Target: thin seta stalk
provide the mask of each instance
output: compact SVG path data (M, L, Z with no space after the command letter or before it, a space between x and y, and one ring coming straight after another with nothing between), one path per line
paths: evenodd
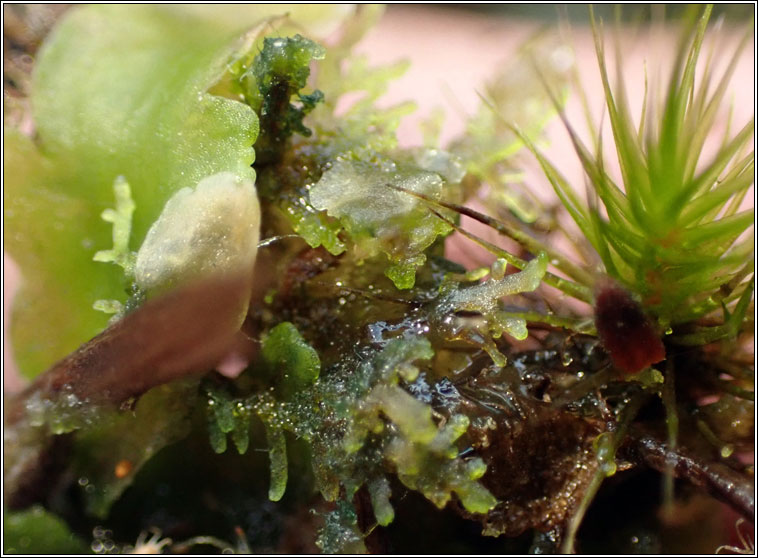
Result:
M615 474L615 455L623 440L629 427L651 394L644 391L633 396L623 410L623 417L617 424L617 428L613 431L607 431L599 436L597 445L598 461L598 467L577 509L568 522L566 536L561 547L561 552L565 554L575 554L575 547L576 535L587 511L605 478Z
M668 360L664 382L660 394L666 416L665 420L667 433L667 441L670 451L674 452L677 448L677 441L679 430L679 419L676 407L675 382L674 366L672 360ZM662 511L665 517L672 518L675 512L674 505L674 467L672 463L667 463L663 478L663 504Z
M457 212L462 215L470 216L478 221L491 227L501 234L512 238L527 250L533 253L543 251L551 258L551 263L566 274L571 275L562 264L566 263L582 278L582 282L576 282L565 279L549 272L545 274L544 282L577 299L591 304L592 300L591 289L586 285L591 283L589 274L563 258L537 240L531 237L527 245L522 241L523 231L517 237L510 234L513 230L499 222L474 210L450 203L434 200L425 195L392 185L387 186L418 198L425 202L433 214L444 221L458 232L481 246L494 255L505 259L508 263L521 270L526 266L528 262L470 233L439 212L434 207L449 209Z

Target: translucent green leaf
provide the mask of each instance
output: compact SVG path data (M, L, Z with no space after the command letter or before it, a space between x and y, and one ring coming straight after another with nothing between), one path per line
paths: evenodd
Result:
M197 400L197 384L195 380L159 386L149 391L139 399L133 412L105 414L80 430L74 442L73 470L78 477L87 512L98 517L106 517L111 506L131 484L140 468L164 447L185 437L190 431L192 409Z
M250 401L244 398L234 398L226 391L211 381L207 381L204 386L204 390L207 397L206 412L210 445L216 453L224 453L227 449L227 435L230 435L239 454L245 454L249 446L249 435L252 412Z
M338 553L349 554L366 554L367 550L363 541L363 537L357 525L357 514L352 504L345 500L339 500L336 508L324 515L324 525L320 531L316 544L324 554L334 554Z
M497 504L496 498L477 481L486 473L486 465L482 460L477 458L467 461L458 458L454 440L464 432L468 425L468 420L453 416L450 424L439 429L434 439L427 444L419 443L400 437L394 438L387 447L387 458L395 465L399 480L409 488L420 491L428 499L440 509L450 501L452 493L456 493L467 510L473 513L487 513Z
M327 211L329 215L338 218L356 245L357 254L362 258L374 256L381 252L389 258L391 265L385 272L398 288L411 288L415 281L415 271L426 259L423 253L438 237L449 233L451 229L447 223L436 217L414 193L438 200L446 189L447 182L439 174L409 163L400 163L385 158L378 163L338 159L310 190L310 202L314 208Z
M41 155L29 139L11 130L4 132L4 220L5 248L21 267L24 282L14 302L11 333L15 359L21 371L28 376L35 375L88 339L95 336L109 322L106 315L92 308L94 301L123 298L122 274L119 268L91 261L95 252L110 245L110 227L100 219L100 213L107 205L101 205L88 198L79 198L67 192L75 178L65 171L72 163L65 161L53 161ZM111 181L103 186L112 199Z
M213 417L209 417L208 425L209 433L209 438L210 444L214 452L218 454L225 453L227 448L227 434L222 431L214 415Z
M370 494L373 511L379 525L386 526L390 524L394 519L394 510L390 501L391 490L387 477L381 476L368 483L368 490Z
M366 405L377 406L391 420L395 423L404 436L410 441L427 444L437 435L437 429L432 419L432 411L431 407L419 401L398 386L377 385L366 400Z
M262 355L279 380L279 384L286 395L291 395L313 383L319 376L321 364L317 353L303 338L294 325L288 322L283 322L272 329L262 342Z
M279 501L283 496L286 489L288 474L288 470L286 444L286 438L282 429L266 424L266 435L269 446L270 472L271 477L268 497L272 501Z
M257 118L249 106L205 93L224 73L226 61L235 53L238 36L257 22L254 18L225 27L172 6L100 6L77 9L63 21L40 53L32 98L42 151L51 158L69 157L79 180L66 191L110 204L110 185L119 173L129 181L138 210L134 220L134 238L138 245L170 195L182 187L195 185L203 177L227 170L252 178L250 164L253 160L252 144L257 134Z
M323 212L315 212L310 206L304 207L293 203L289 208L288 213L293 216L294 223L293 228L311 247L315 248L323 245L332 255L338 255L344 252L346 248L344 243L339 238L339 232L343 229L338 221L329 219Z
M170 6L90 6L72 10L40 52L32 95L39 151L26 140L15 136L6 148L6 157L14 161L5 171L5 201L16 211L5 230L14 239L7 245L27 281L15 311L13 339L20 368L30 377L96 334L108 321L91 306L96 299L118 299L122 284L118 271L91 261L96 251L110 247L110 228L98 216L113 203L111 186L118 175L129 181L137 208L134 217L133 240L137 247L169 196L182 187L194 185L203 177L223 170L252 178L253 142L257 133L257 117L248 106L204 93L219 78L241 32L256 20L227 27L205 22Z
M231 436L237 450L240 455L245 454L249 446L249 436L251 415L251 411L247 404L243 401L236 401L234 411L234 427L231 433Z
M312 29L344 9L328 7L246 6L94 5L72 8L39 52L31 97L38 142L34 144L13 131L6 133L4 184L6 248L20 265L25 282L15 307L12 334L16 358L23 373L32 377L97 333L107 324L107 317L92 308L94 301L122 299L124 284L118 269L91 261L95 253L111 247L110 228L98 215L113 204L112 183L120 175L130 184L135 205L131 248L137 249L168 198L182 187L193 187L206 176L225 171L252 180L253 145L259 129L255 112L243 103L207 93L227 71L227 63L254 49L256 37L268 28L266 18L290 11L290 18Z
M241 179L231 172L222 172L202 178L194 188L182 188L167 201L160 215L150 228L135 258L134 279L140 290L152 294L169 289L221 270L228 272L246 272L252 269L257 254L261 216L256 190L251 180ZM239 315L243 316L248 304L247 299L239 301Z

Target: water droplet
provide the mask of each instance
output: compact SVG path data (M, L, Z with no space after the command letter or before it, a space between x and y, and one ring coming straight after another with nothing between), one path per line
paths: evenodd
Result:
M606 461L601 465L601 469L607 477L611 477L615 474L617 470L617 466L615 461Z
M499 258L491 265L491 273L492 279L500 281L505 275L507 265L507 261L503 258Z

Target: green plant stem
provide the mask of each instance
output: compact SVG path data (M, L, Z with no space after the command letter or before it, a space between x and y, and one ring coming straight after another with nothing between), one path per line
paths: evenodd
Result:
M719 388L728 393L737 397L750 401L754 401L754 392L745 389L738 386L734 385L734 383L722 380L717 380L717 384Z
M568 525L566 538L561 549L561 553L566 554L575 554L575 542L576 534L589 506L593 500L603 481L606 477L605 473L598 468L598 470L593 477L577 510L571 518Z
M588 509L607 474L599 465L576 511L569 520L566 537L561 547L561 552L565 554L574 554L576 534ZM623 411L623 417L613 434L612 454L611 458L615 460L615 455L630 425L650 395L646 392L642 392L632 398Z
M696 426L705 439L712 445L719 450L719 453L722 457L727 458L733 454L734 450L734 445L723 441L719 439L706 422L700 418L696 418Z
M693 333L673 336L669 339L678 345L693 346L698 346L713 342L724 338L736 336L746 316L749 303L753 293L754 283L754 277L752 277L740 295L739 299L731 315L725 315L725 324L708 328L703 328Z
M576 319L554 315L547 315L532 311L524 312L507 312L509 317L520 318L528 322L543 323L553 326L565 328L569 330L589 335L597 335L596 329L591 325L584 325L587 319Z
M536 254L542 251L546 253L552 265L576 281L588 285L593 283L593 279L589 273L549 247L523 231L467 207L442 201L433 200L426 195L402 189L407 193L420 198L428 204L443 207L469 217L492 228L502 235L513 239L530 252Z
M566 390L561 396L555 400L555 405L559 407L583 397L589 393L605 385L613 379L619 373L612 366L608 365L598 371L577 382Z
M679 423L676 407L674 369L672 360L667 360L667 369L663 386L661 392L661 397L666 413L666 421L668 443L669 451L676 451ZM670 518L674 512L674 475L673 464L667 463L663 481L663 513Z
M431 208L430 210L433 214L447 223L458 232L484 248L491 253L506 260L507 262L520 270L524 269L528 263L527 262L475 235L466 231L460 227L451 220ZM592 295L590 289L585 286L557 276L547 271L543 280L547 284L571 296L587 303L591 305L592 299Z

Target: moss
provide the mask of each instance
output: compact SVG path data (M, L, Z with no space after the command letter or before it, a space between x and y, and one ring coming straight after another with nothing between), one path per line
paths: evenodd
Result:
M612 122L623 185L608 176L597 136L597 156L579 141L562 110L564 90L572 79L567 50L537 43L486 88L485 103L470 121L466 135L445 147L438 145L440 121L428 121L425 148L400 149L396 127L412 105L377 108L389 81L407 65L372 68L351 48L378 17L378 7L360 7L344 19L341 35L326 49L306 22L260 15L254 25L223 19L203 26L204 18L177 8L143 8L134 17L117 8L86 7L71 16L41 58L37 98L41 146L9 133L12 191L20 194L8 214L14 252L31 275L30 292L43 295L38 306L19 306L25 359L39 367L92 336L85 346L42 377L13 405L7 446L15 500L25 495L22 479L46 477L38 463L62 461L65 474L40 485L47 505L81 527L97 521L131 521L126 541L150 527L193 531L185 546L163 541L174 552L205 540L260 551L382 552L398 521L407 521L408 501L425 502L429 525L481 526L483 534L511 538L508 548L529 547L522 533L537 532L533 548L572 551L585 515L608 488L607 476L623 486L622 468L660 470L666 485L666 506L675 505L673 473L714 489L732 487L718 495L743 506L749 482L730 454L752 448L753 375L745 347L754 286L747 260L753 251L742 239L752 213L737 212L749 184L752 154L746 155L751 124L726 137L714 160L697 164L725 80L711 94L693 84L709 8L687 28L662 109L633 126L622 87L611 88L598 26L594 27L608 113ZM248 360L239 375L222 375L212 370L221 354L202 352L212 330L190 346L169 345L173 333L205 323L206 315L173 321L166 302L218 301L232 292L234 325L218 345ZM598 204L586 203L540 150L542 128L553 113L563 118ZM180 370L171 379L200 372L204 375L147 390L151 378L165 373L160 342L155 356L115 354L113 340L144 339L149 331L164 343ZM519 185L527 147L582 234L566 232L562 216ZM183 505L187 492L165 496L200 465L204 479L198 514L223 518L202 534ZM449 234L474 243L495 260L489 268L466 270L444 257ZM123 73L107 32L126 17L156 51L156 64L143 64L141 41L122 35ZM35 335L45 337L70 310L75 333L33 358ZM86 82L77 52L106 61L94 69L94 84L117 83L117 93L78 90ZM150 99L147 114L122 127L120 99ZM507 249L470 233L464 215L511 239ZM87 313L97 295L96 308L115 311L117 320L101 333ZM90 398L73 396L78 381L116 378ZM462 205L485 183L490 188L486 216ZM46 214L73 224L47 247ZM183 453L166 471L158 454ZM99 31L91 45L82 30L94 21ZM180 24L197 23L199 47ZM643 509L656 529L665 530L652 507ZM82 273L81 285L65 285L73 268ZM597 266L575 258L575 254L595 254ZM99 214L112 225L112 250ZM89 113L81 98L91 96L96 111ZM336 112L349 94L359 99Z

